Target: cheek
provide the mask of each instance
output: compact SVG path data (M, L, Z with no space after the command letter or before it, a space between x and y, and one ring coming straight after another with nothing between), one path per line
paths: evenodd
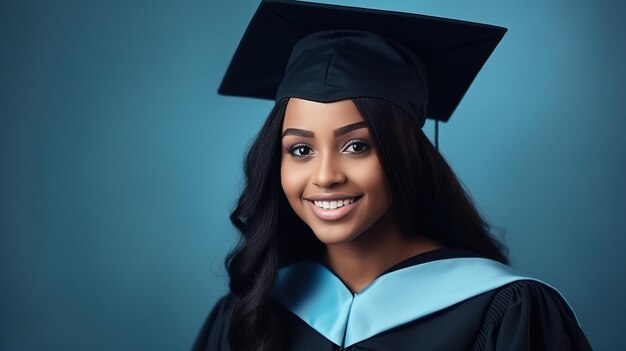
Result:
M388 185L386 178L383 173L382 169L379 169L378 173L374 176L375 180L375 186L376 192L381 198L382 199L390 202L391 201L391 197Z
M384 172L377 159L376 159L359 168L353 168L354 172L354 177L358 177L360 186L363 190L369 194L371 200L375 201L376 207L387 208L391 203L391 195Z
M384 177L380 177L378 183L374 186L371 189L372 196L375 198L377 207L382 209L386 211L389 206L390 206L392 201L390 192L387 185Z
M298 217L304 221L305 205L303 202L302 198L307 182L308 178L301 169L288 164L284 165L281 165L281 172L280 176L282 189L289 204Z
M299 199L303 193L306 183L306 179L301 171L290 162L286 161L281 163L281 184L283 191L290 202L295 199Z

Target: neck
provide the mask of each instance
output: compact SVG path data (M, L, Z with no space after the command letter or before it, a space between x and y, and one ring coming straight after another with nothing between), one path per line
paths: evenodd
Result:
M358 293L389 268L406 259L419 254L441 248L439 244L423 237L411 237L403 234L396 221L387 214L373 226L350 242L331 245L327 245L326 254L327 263L331 268L353 293Z

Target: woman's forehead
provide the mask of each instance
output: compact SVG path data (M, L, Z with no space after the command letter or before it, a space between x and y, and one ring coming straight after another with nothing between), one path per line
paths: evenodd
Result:
M363 118L358 110L352 100L342 100L334 102L324 103L296 98L290 98L286 108L282 131L290 128L294 128L323 131L327 130L331 131L344 126L362 121Z

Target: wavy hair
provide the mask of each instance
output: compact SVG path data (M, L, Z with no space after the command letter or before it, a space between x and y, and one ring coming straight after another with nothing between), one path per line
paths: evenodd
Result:
M269 296L279 267L296 261L319 257L324 251L324 245L315 236L309 227L297 217L287 201L280 184L281 136L283 120L288 98L277 102L249 149L244 163L245 185L230 219L241 234L239 242L225 260L230 280L230 291L236 298L236 305L230 321L229 341L233 351L265 351L281 349L280 321ZM399 221L404 233L427 237L447 247L466 249L504 263L508 263L504 247L490 235L490 227L482 217L450 167L424 134L416 116L411 116L390 102L374 98L352 98L368 127L393 197L392 209Z

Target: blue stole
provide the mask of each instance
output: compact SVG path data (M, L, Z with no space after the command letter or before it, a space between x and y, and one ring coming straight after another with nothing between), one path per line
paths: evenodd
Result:
M354 294L325 266L316 262L304 261L281 269L272 293L274 300L289 310L333 343L343 347L348 347L383 332L441 310L468 299L518 280L538 280L519 275L510 267L493 260L474 257L464 257L436 260L400 269L380 276L359 293ZM549 288L554 289L543 282Z

